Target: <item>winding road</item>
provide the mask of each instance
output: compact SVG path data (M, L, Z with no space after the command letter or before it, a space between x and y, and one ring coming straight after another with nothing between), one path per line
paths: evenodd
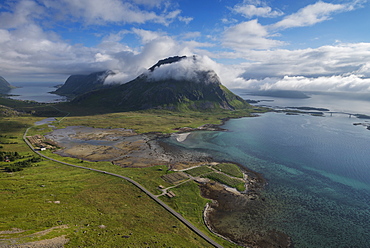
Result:
M96 169L71 164L54 159L49 157L34 149L32 145L28 140L26 136L28 132L31 127L28 127L23 135L23 139L27 145L31 148L31 150L40 156L44 158L55 162L74 167L78 168L97 172L102 173L120 178L130 182L141 190L178 219L193 231L213 246L218 248L222 248L222 246L210 238L200 230L192 224L181 215L166 204L145 188L137 182L132 179L131 178L116 174Z

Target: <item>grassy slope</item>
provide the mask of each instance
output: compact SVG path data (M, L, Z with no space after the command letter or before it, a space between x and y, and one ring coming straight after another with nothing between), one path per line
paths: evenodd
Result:
M0 213L2 220L0 224L0 231L18 228L26 230L26 234L33 233L66 223L69 228L53 232L37 239L51 238L65 234L71 239L67 247L74 247L78 246L87 247L113 247L120 246L141 247L145 245L154 246L195 247L208 247L206 243L130 184L111 177L64 166L48 161L43 161L37 167L27 168L22 171L11 174L0 172L1 187L0 202L6 202ZM90 115L78 116L79 109L74 109L74 113L63 121L55 124L59 128L72 125L81 125L106 128L111 127L132 128L139 132L173 132L173 128L186 126L195 127L208 123L221 123L220 119L247 116L251 110L214 113L154 111L146 111L115 113L100 115ZM187 183L173 190L179 196L170 200L163 198L168 203L210 236L226 247L235 246L211 234L204 225L202 219L202 211L207 200L200 197L197 185L193 183ZM92 163L83 162L84 166L100 169L128 176L138 181L155 194L159 194L157 187L160 184L168 186L159 176L167 172L164 166L161 171L156 167L141 169L121 168L106 162ZM21 138L25 129L36 121L43 119L29 116L22 117L9 117L0 119L0 132L15 137L18 144L10 144L2 145L1 151L17 151L25 155L32 154ZM48 105L37 105L2 99L2 104L32 111L39 108L56 110ZM71 158L65 158L49 153L49 155L63 161L78 164L79 160ZM47 132L51 129L44 125L30 131L30 134ZM65 113L59 113L59 117L72 110L58 106ZM15 234L4 237L24 236L23 234ZM107 225L106 229L97 228L102 224ZM59 205L48 201L61 201ZM29 239L20 239L20 242L31 241ZM0 162L0 168L4 166L5 162ZM122 236L131 236L123 239Z
M49 235L49 238L65 234L71 239L66 247L142 247L148 245L152 246L207 247L207 243L198 237L176 219L139 190L127 182L106 175L90 172L85 172L57 164L44 161L37 167L11 174L1 173L1 198L2 206L1 211L2 221L0 225L0 230L10 230L14 228L19 228L27 231L21 236L61 225L68 225L68 229ZM98 225L105 225L106 229L101 229ZM22 241L33 241L26 238ZM122 238L122 236L130 236L130 238ZM53 203L60 200L60 204Z
M165 110L151 110L143 111L125 112L96 115L78 116L71 116L63 120L58 127L62 127L78 125L82 125L100 128L128 128L133 129L137 132L141 133L152 132L160 132L169 133L174 132L174 128L185 127L191 127L195 128L208 123L217 124L222 124L222 119L229 118L237 118L251 115L251 109L244 109L246 110L228 111L225 110L217 112L198 112L192 111L178 112L173 112ZM64 111L68 111L68 109L64 109Z
M22 234L5 235L1 238L20 237L20 242L27 242L36 240L24 236L56 226L67 224L69 228L56 231L36 239L50 238L66 234L71 240L66 247L92 247L142 247L146 245L154 246L197 247L210 246L134 186L124 181L105 175L73 168L48 161L42 161L36 166L13 173L7 173L0 171L0 201L3 205L0 209L0 231L9 230L16 227L27 231ZM19 144L2 144L1 151L17 151L23 155L32 154L21 138L27 126L40 118L17 117L15 118L1 118L0 123L1 132L18 139L11 139ZM117 167L112 169L124 175L132 175L132 177L145 179L154 175L152 171L125 171ZM143 185L152 189L158 184L159 177L151 180ZM109 163L98 163L93 166L114 167ZM0 161L0 169L8 163ZM106 226L105 230L97 227L102 224ZM60 200L60 204L52 203ZM130 238L122 238L122 236L130 236ZM64 158L69 161L74 159ZM73 162L78 163L75 159Z

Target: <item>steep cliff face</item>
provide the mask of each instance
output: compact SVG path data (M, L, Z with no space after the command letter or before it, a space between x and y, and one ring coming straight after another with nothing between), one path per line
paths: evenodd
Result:
M241 98L229 91L226 87L222 85L218 76L213 70L207 69L197 69L196 57L172 57L160 61L138 77L130 82L105 89L96 90L79 96L74 99L71 103L83 106L103 106L119 111L138 110L156 108L174 110L201 110L224 109L232 110L251 106ZM173 65L177 63L186 63L183 65Z
M0 78L0 93L8 93L11 89L16 88L14 87L7 82L1 75Z
M106 78L110 75L114 74L113 72L108 70L109 71L104 71L92 73L88 75L71 75L62 86L52 93L54 93L60 95L71 97L74 97L88 92L94 90L98 89L103 88L105 87L104 82Z

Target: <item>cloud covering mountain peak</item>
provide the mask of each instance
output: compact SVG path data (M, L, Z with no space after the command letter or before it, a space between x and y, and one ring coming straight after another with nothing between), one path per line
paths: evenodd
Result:
M206 56L200 56L195 55L191 56L180 56L170 57L159 61L140 76L145 76L150 81L172 80L181 81L191 81L199 83L201 82L207 84L213 83L220 84L220 80L217 74L214 69L217 69L217 64ZM120 83L120 84L128 82L122 80L125 78L123 72L117 72L108 76L105 81L105 84Z
M221 83L216 73L211 69L212 65L212 62L209 58L200 56L193 56L191 57L183 57L179 60L173 63L167 63L150 70L145 74L149 80L155 81L166 80L170 79L178 81L193 81L198 83L202 82L206 84L213 83Z

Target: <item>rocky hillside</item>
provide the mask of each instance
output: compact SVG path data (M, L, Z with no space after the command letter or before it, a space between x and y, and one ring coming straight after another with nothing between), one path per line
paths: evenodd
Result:
M209 110L224 109L231 110L249 107L248 103L234 94L221 84L220 79L214 71L209 69L196 69L197 61L196 57L172 57L160 61L138 77L130 82L105 89L96 90L77 97L70 103L87 107L104 107L109 108L114 111L120 111L139 110L156 108L174 110ZM188 68L173 66L177 63L184 63Z
M104 71L92 73L88 75L71 75L62 86L52 93L72 98L90 91L98 89L103 88L105 87L104 82L106 78L110 75L114 74L113 72L108 70L109 71Z
M3 93L8 93L11 89L15 88L9 84L4 78L0 76L0 94Z

